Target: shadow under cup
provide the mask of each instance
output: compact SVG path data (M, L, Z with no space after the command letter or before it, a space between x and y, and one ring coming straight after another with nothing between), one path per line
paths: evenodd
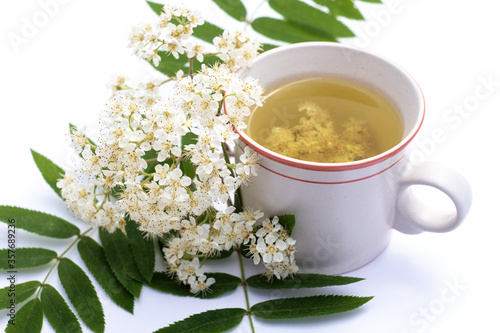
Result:
M240 77L249 76L258 79L267 90L295 80L314 77L332 77L350 80L366 86L376 91L389 100L399 112L403 127L403 138L396 146L378 155L358 161L342 163L321 163L298 160L278 154L259 144L243 132L239 132L240 138L236 148L237 158L246 146L257 152L260 158L258 176L252 178L250 184L242 187L242 195L245 206L261 210L268 216L294 214L297 221L291 237L296 239L296 260L302 272L321 272L331 274L344 273L365 265L381 253L388 244L393 227L408 234L422 232L398 203L399 194L407 186L422 182L407 182L406 175L408 170L407 147L421 127L424 116L424 99L420 89L412 77L397 65L377 55L336 43L320 42L294 44L274 49L259 56L253 66L241 72ZM434 186L448 194L446 188L431 181L427 185Z

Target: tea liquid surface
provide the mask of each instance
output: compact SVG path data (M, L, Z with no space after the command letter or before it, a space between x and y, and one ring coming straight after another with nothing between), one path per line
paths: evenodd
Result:
M254 109L248 121L247 134L263 146L280 154L294 158L316 162L335 163L354 161L377 155L397 145L402 138L402 123L399 115L392 103L379 93L368 87L352 81L336 78L317 77L290 82L269 91L263 106Z

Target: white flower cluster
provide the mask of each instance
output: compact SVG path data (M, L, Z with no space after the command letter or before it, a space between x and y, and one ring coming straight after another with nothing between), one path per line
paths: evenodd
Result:
M199 72L190 75L178 74L173 83L176 97L165 101L160 95L159 86L168 81L154 80L132 89L123 77L116 78L111 84L114 93L101 117L99 137L94 143L82 132L75 129L71 133L73 144L82 161L75 172L67 172L57 184L69 209L82 220L113 232L128 220L134 221L148 236L165 239L164 254L169 270L181 283L189 285L193 293L206 292L215 281L204 274L203 265L205 259L222 251L248 247L255 263L264 262L267 268L267 275L283 278L297 271L294 261L294 242L276 219L269 221L258 211L245 211L238 213L231 201L236 190L256 174L258 163L256 153L246 147L239 162L231 163L226 153L238 137L233 128L243 129L251 107L262 104L262 87L252 78L238 78L233 69L250 64L258 49L243 33L225 34L213 42L219 44L221 60L228 62L210 67L203 65ZM204 21L190 11L166 9L155 26L144 25L133 32L132 45L139 54L156 62L157 50L167 50L174 56L185 53L191 58L203 59L203 52L190 52L187 47L192 28ZM215 208L221 205L228 206L222 212Z
M163 249L164 255L168 265L168 272L176 276L179 281L190 286L193 293L204 292L215 280L206 276L204 271L200 264L200 259L224 250L248 248L250 254L253 258L255 264L259 264L261 256L266 268L265 275L269 277L275 276L280 279L296 273L298 269L294 261L295 242L279 223L278 217L273 217L272 222L268 219L263 219L263 213L259 211L251 211L247 210L241 213L235 213L235 206L230 206L224 211L208 210L206 219L212 219L209 225L202 225L193 218L183 220L179 231L182 237L172 237L168 240L169 245ZM262 242L267 245L262 249Z
M266 275L269 279L274 276L280 279L285 278L290 275L295 273L299 270L295 262L295 240L290 237L289 233L279 222L279 218L275 216L270 220L268 219L264 220L255 234L250 247L250 252L253 258L255 264L257 264L262 260L266 268Z
M204 23L203 18L196 13L186 9L176 9L164 8L157 21L152 24L148 23L137 26L133 29L130 37L131 47L138 56L152 62L157 67L161 60L161 51L171 54L177 59L185 53L189 59L195 59L202 63L206 53L203 43L193 43L189 37L193 34L193 29ZM236 70L240 68L249 66L260 50L260 45L252 42L251 38L245 33L241 31L233 32L224 31L222 36L215 37L213 41L215 48L212 54L217 55L232 70Z
M157 21L153 24L147 23L137 26L132 31L130 39L131 42L130 46L136 53L139 56L153 62L156 67L161 60L161 56L157 52L162 51L172 54L175 58L179 58L179 54L187 53L190 58L196 56L199 61L203 61L203 46L199 44L194 44L187 41L193 32L193 28L204 23L203 19L198 14L186 9L174 9L165 7L161 13Z

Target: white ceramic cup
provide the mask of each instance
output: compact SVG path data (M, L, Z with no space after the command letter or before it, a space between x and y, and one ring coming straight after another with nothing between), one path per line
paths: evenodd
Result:
M420 89L412 77L396 64L379 56L341 44L324 42L311 42L280 47L260 55L253 66L243 71L240 76L249 76L259 79L265 88L269 89L291 81L311 77L328 76L352 80L374 89L390 100L399 112L403 123L403 139L394 147L376 156L359 161L343 163L316 163L289 158L267 149L242 132L236 148L236 158L247 145L259 154L261 168L248 186L242 186L242 196L245 206L262 210L268 216L284 214L295 214L296 222L292 235L296 240L296 260L302 272L321 272L331 274L341 274L363 266L379 255L387 247L393 229L409 234L415 234L423 231L446 232L453 230L464 220L470 208L472 197L470 186L463 176L452 170L429 163L414 166L408 161L409 145L421 127L424 117L424 99ZM416 185L425 185L440 190L452 200L455 209L451 213L433 214L432 209L414 194Z

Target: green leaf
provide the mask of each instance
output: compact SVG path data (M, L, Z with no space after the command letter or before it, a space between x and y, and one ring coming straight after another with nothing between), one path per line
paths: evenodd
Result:
M175 76L178 71L181 70L185 73L189 71L188 63L188 59L186 54L179 55L179 58L177 59L167 53L168 52L160 51L158 53L161 59L159 64L155 69L168 76L171 77Z
M128 220L125 227L129 244L136 264L142 277L148 282L150 282L154 272L156 258L155 255L155 244L152 238L147 238L145 233L139 230L135 222Z
M67 258L62 258L58 266L58 274L62 285L70 301L73 305L81 319L89 328L95 332L104 332L105 325L103 309L97 294L91 281L84 271L72 261Z
M41 284L39 281L30 281L22 283L17 284L9 282L9 275L7 275L7 282L10 284L6 287L0 289L0 309L5 309L12 305L14 301L15 307L32 296Z
M275 48L279 46L277 45L267 43L263 43L262 46L262 52L264 52Z
M80 231L76 226L67 221L56 216L32 210L10 206L0 206L0 220L10 225L15 225L15 227L21 229L44 236L55 238L68 238L74 236L79 235ZM11 223L14 219L15 223Z
M377 3L381 4L384 3L380 0L358 0L361 1L371 3Z
M267 37L289 43L295 43L313 41L331 41L336 42L335 38L326 36L303 28L290 22L285 21L278 19L266 17L261 17L254 20L251 25L254 30Z
M49 185L56 193L60 197L62 197L60 189L56 185L57 181L62 178L65 173L63 169L58 166L49 159L42 155L31 149L31 152L34 160L44 179Z
M329 0L313 0L318 4L327 7L330 11L331 16L343 16L352 19L359 20L363 20L364 18L363 16L352 0L333 1Z
M83 332L77 318L64 299L56 289L50 285L47 284L43 286L41 294L41 302L44 314L47 318L49 322L56 332Z
M259 274L250 277L246 279L247 284L252 288L265 289L290 289L313 288L332 286L345 285L357 282L363 280L362 278L349 277L345 276L334 276L319 274L297 274L292 277L284 279L274 279L270 282L266 277Z
M279 13L287 20L312 32L323 35L327 38L349 37L353 37L354 35L350 29L334 17L299 0L269 0L269 4L275 11Z
M225 309L211 310L201 313L193 315L181 321L176 322L169 326L156 331L153 333L176 333L180 332L185 333L217 333L224 332L238 325L242 320L246 313L246 309L236 308L227 308Z
M164 5L162 4L157 3L149 1L147 1L147 3L154 12L158 15L160 15L163 10Z
M206 42L211 43L212 43L214 38L223 34L224 31L225 30L213 24L206 21L205 21L203 25L196 26L193 30L193 36Z
M82 259L93 276L112 300L119 306L131 313L133 313L134 305L134 298L122 285L118 280L109 266L105 256L103 248L94 240L84 235L78 243L78 250Z
M182 170L184 174L192 179L196 176L195 168L193 164L190 159L183 159L182 161L181 159L180 169ZM182 136L181 139L181 148L183 149L188 145L192 144L196 144L198 140L198 135L195 134L191 132L188 132L188 133Z
M291 214L286 214L284 215L280 215L278 216L279 220L279 223L287 230L288 230L291 234L295 225L295 215Z
M288 319L315 316L328 315L352 310L364 304L374 297L359 297L351 296L329 295L316 296L292 298L287 298L271 300L259 303L251 307L251 312L257 317L265 319Z
M236 289L241 283L241 278L225 273L206 273L207 278L213 277L217 282L211 286L211 291L205 295L199 294L196 295L190 292L188 286L181 284L174 280L166 274L161 272L155 272L149 286L156 290L180 296L186 296L202 298L207 298L207 299L219 297Z
M195 134L191 132L189 132L187 133L181 137L181 147L184 148L189 145L193 144L193 145L197 143L198 139L198 135Z
M129 246L127 238L120 230L116 230L114 233L110 233L100 227L99 234L107 261L117 279L125 288L129 292L136 298L140 297L142 286L141 280L143 279L133 259L133 256Z
M41 303L38 298L34 298L28 302L18 310L15 316L15 325L13 325L10 317L5 332L8 333L15 333L24 332L28 333L41 332L43 324L43 312Z
M52 260L57 258L57 253L54 251L42 248L16 248L15 250L7 249L0 249L0 257L5 259L0 260L0 269L5 270L13 270L23 268L34 267L44 265L48 263Z
M244 22L246 20L247 12L245 7L241 1L239 0L213 0L219 7L229 15L237 20Z

